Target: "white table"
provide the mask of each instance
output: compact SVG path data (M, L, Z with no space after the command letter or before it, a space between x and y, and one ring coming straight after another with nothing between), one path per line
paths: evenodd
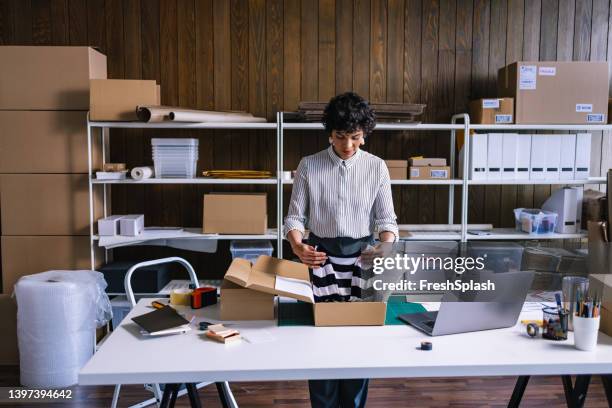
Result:
M141 299L123 322L108 338L79 374L79 385L218 382L223 381L257 381L354 378L563 375L576 374L612 374L612 338L600 333L598 348L592 352L577 351L573 346L573 334L564 342L528 338L518 325L511 328L436 337L431 338L408 326L341 327L277 326L276 321L226 322L226 326L238 329L247 340L225 345L208 339L197 328L197 323L202 320L218 322L218 305L193 311L186 307L182 311L196 316L192 331L185 334L155 338L143 338L131 317L151 311L148 307L153 299ZM433 351L422 351L417 348L422 340L433 341ZM541 318L541 312L524 312L520 318Z

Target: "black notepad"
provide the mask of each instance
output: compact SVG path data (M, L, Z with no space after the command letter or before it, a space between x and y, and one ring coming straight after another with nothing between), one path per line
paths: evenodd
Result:
M169 306L166 306L162 308L133 318L131 319L149 333L153 333L178 327L188 324L189 322L177 313L176 310Z

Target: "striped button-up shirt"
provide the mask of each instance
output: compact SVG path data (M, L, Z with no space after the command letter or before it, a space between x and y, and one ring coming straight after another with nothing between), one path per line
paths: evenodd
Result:
M365 151L359 149L350 159L344 160L336 155L331 145L328 149L304 158L300 162L296 172L288 213L285 219L284 232L285 236L290 231L296 229L303 233L307 227L315 235L324 238L348 237L360 238L385 231L393 232L398 238L398 229L394 212L389 173L383 160Z

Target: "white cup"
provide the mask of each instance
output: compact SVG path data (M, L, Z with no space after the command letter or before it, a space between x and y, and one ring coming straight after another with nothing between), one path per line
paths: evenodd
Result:
M575 316L573 317L574 335L574 342L577 349L585 351L590 351L594 350L597 344L598 334L600 322L600 317L589 318Z

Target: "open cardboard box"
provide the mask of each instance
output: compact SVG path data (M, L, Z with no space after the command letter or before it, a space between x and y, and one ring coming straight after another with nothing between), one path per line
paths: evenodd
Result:
M263 255L253 264L244 259L237 258L233 260L225 275L225 279L247 289L291 298L313 304L315 326L351 326L384 325L386 314L386 302L340 302L314 303L314 297L310 281L308 268L303 264Z

